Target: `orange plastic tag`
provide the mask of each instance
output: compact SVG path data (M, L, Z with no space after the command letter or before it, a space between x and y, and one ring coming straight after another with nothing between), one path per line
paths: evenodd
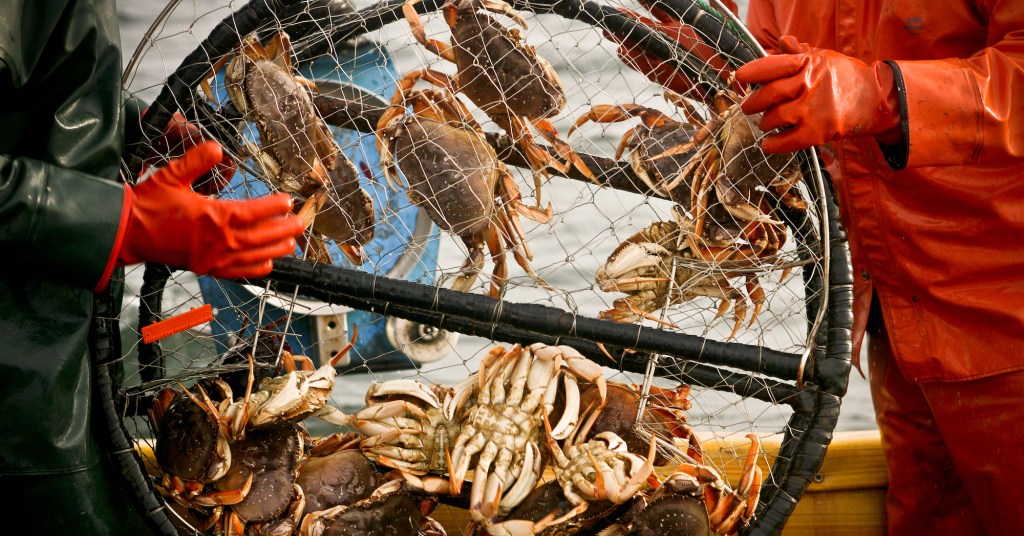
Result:
M147 344L151 343L199 325L213 320L212 308L209 303L173 317L154 323L142 328L142 334L143 342Z

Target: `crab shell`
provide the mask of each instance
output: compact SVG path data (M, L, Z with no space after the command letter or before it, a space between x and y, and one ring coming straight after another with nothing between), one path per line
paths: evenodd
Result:
M249 431L244 438L232 444L234 459L228 472L213 485L223 491L242 488L249 476L253 475L252 487L241 502L230 507L245 522L250 523L274 519L283 513L291 503L293 492L292 485L295 481L295 472L302 454L307 432L300 426L284 422L272 427Z
M303 519L300 530L301 536L405 536L417 534L425 518L437 505L436 499L411 491L399 481L395 480L383 485L369 497L349 506L341 505L325 510L309 513Z
M357 172L351 161L339 153L334 168L329 171L328 199L313 221L313 229L340 244L363 246L373 239L375 218L373 201L365 190L360 187Z
M682 417L668 411L662 411L649 406L642 416L642 425L639 429L634 426L639 408L640 392L628 385L617 382L607 382L607 402L594 422L585 440L603 432L612 432L624 440L629 453L643 457L648 452L651 431L664 439L677 435L674 429L685 424ZM581 392L580 401L581 407L596 406L600 401L596 387L589 386ZM673 459L659 451L654 462L654 466L665 466ZM652 394L652 404L658 403L657 396Z
M742 203L750 203L756 206L769 186L779 186L779 178L789 174L793 158L791 154L767 154L760 147L759 141L765 134L757 125L761 115L747 116L741 113L738 105L734 105L723 112L723 124L718 130L715 140L720 152L723 165L722 171L716 181L715 189L720 200L729 208ZM798 175L788 180L795 181L800 179Z
M259 390L250 397L251 416L249 422L250 428L258 428L284 421L299 422L312 415L342 425L347 424L345 416L326 403L333 388L337 370L328 363L313 371L294 371L267 380L262 383ZM241 411L243 402L241 398L229 408L228 412L232 417L235 411Z
M459 432L459 427L468 399L472 399L472 393L465 391L467 384L476 382L475 377L471 376L473 382L465 380L453 389L437 385L428 387L415 380L392 380L371 385L366 394L366 407L355 414L357 428L369 437L360 443L364 453L379 464L420 476L432 473L442 473L448 470L446 455ZM462 391L464 396L456 400L454 390ZM442 398L444 404L449 411L442 408Z
M185 480L201 482L210 482L222 477L232 464L232 454L227 435L223 434L219 425L209 414L189 397L177 394L159 423L155 454L158 463L164 472Z
M500 521L504 522L524 520L534 523L542 523L544 518L554 512L555 518L562 518L576 509L575 505L566 498L560 485L555 479L536 488L513 510ZM543 533L553 536L570 535L580 533L590 534L594 530L602 528L607 520L616 518L631 506L632 502L617 505L608 500L591 501L585 511L572 517L564 522L553 526ZM487 534L486 530L479 530L478 535Z
M643 508L633 516L628 534L632 536L663 536L667 534L679 534L702 536L711 534L711 526L707 509L701 495L702 486L694 478L684 474L672 474L645 503Z
M517 29L509 29L498 23L489 15L477 11L480 6L479 0L457 0L445 5L446 17L452 32L452 43L458 69L456 80L460 90L487 113L512 114L534 119L550 117L562 111L566 104L566 97L560 82L551 65L537 54L534 48L525 44Z
M319 165L326 169L334 168L337 149L329 129L316 114L309 91L296 80L294 75L273 61L257 55L251 56L244 51L247 47L254 46L262 48L253 36L243 44L243 52L236 55L228 64L225 75L226 90L232 102L247 119L255 122L262 144L258 157L270 173L272 181L285 192L307 197L324 184L314 176Z
M306 502L305 512L314 512L342 505L350 505L369 497L379 484L379 476L368 459L359 450L346 450L323 456L312 457L303 461L299 467L296 481L303 491Z
M661 185L670 184L694 154L694 150L662 157L657 156L671 149L691 142L697 130L694 126L672 121L661 125L650 127L642 124L637 127L628 144L630 168L648 185L658 190ZM670 199L688 210L690 206L690 184L684 183L668 192Z
M427 118L407 114L384 129L383 136L391 140L396 161L409 184L409 197L416 204L424 208L432 220L442 229L463 237L485 232L495 213L495 190L499 176L497 155L492 147L475 131Z

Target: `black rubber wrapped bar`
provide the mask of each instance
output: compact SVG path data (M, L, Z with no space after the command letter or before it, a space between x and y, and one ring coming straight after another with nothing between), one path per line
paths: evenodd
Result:
M304 295L329 303L401 318L455 332L482 337L495 341L527 345L538 342L550 345L566 345L575 348L589 359L603 366L628 372L644 373L647 366L647 355L627 351L620 347L605 345L604 350L595 342L571 337L560 337L533 332L509 325L451 315L440 315L420 309L372 298L358 298L333 289L329 291L318 288L304 288ZM655 375L676 378L691 384L732 393L742 397L755 399L774 404L784 403L796 395L797 391L794 385L767 378L759 378L749 374L726 370L712 365L664 356L656 367Z
M143 276L143 283L140 289L139 324L140 329L160 320L160 314L162 307L163 290L170 275L171 271L166 265L147 263ZM145 343L140 340L138 350L139 372L142 383L157 379L158 372L162 370L164 366L162 348L157 342Z
M294 59L297 64L302 64L315 58L328 53L337 44L343 43L351 39L379 29L386 25L399 20L403 18L402 7L407 0L386 0L350 14L344 14L332 19L332 28L327 39L319 40L304 46L296 46L294 50ZM446 0L423 0L415 6L417 13L423 14L435 11L445 4Z
M89 336L90 353L93 360L94 393L97 397L104 417L102 425L106 427L104 450L123 477L151 533L166 536L176 536L178 532L168 514L165 504L156 493L148 476L143 471L144 465L136 450L135 442L124 426L116 399L121 362L121 349L117 315L120 293L115 291L116 285L108 285L107 291L94 295L94 307Z
M826 318L816 336L816 346L811 364L814 383L808 383L793 400L794 413L789 420L786 434L772 468L770 477L765 481L757 514L759 521L747 534L760 535L779 535L796 504L819 470L839 416L841 396L845 394L851 366L852 330L853 270L845 231L840 222L837 207L832 196L828 196L826 204L830 240L829 305ZM826 187L831 189L831 182L826 179Z
M700 38L717 51L728 64L736 68L757 58L748 45L734 33L726 27L722 21L706 12L694 0L653 0L652 6L667 13L693 28Z
M484 319L490 323L514 326L544 335L585 339L644 352L671 355L698 362L721 365L791 381L796 380L800 361L798 356L761 347L734 343L724 343L695 336L652 329L648 327L582 317L548 305L508 303L485 296L464 293L413 282L378 277L361 271L288 259L277 259L268 279L278 285L298 285L300 292L313 291L342 294L400 304L432 314L460 316L475 319Z
M708 68L678 42L665 36L623 13L616 8L589 1L568 0L542 1L514 0L509 3L517 9L538 14L549 13L584 22L603 29L620 40L628 40L646 52L666 62L686 75L705 96L713 94L724 87L724 82L712 84L708 80L718 80L719 77L707 75ZM333 45L376 30L403 17L401 11L405 0L388 0L350 14L337 17L329 39L318 41L295 50L295 61L300 64L327 53ZM424 0L415 5L417 13L424 14L438 10L444 4L445 0Z
M124 157L128 164L128 180L133 182L143 167L143 161L151 147L152 141L161 135L165 126L182 102L186 102L193 90L210 72L211 67L217 58L229 53L239 44L242 37L249 34L276 18L277 13L303 0L254 0L221 21L194 51L184 58L180 65L169 77L158 96L149 107L141 122L141 138L138 143L125 147Z

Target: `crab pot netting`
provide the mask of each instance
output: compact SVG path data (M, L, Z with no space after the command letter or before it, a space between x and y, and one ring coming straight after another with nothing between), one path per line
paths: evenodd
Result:
M267 280L239 284L151 266L128 267L120 315L123 421L131 436L147 439L153 435L140 402L164 385L189 384L222 370L214 366L230 345L255 340L275 354L284 348L316 358L343 346L351 332L312 338L298 329L309 316L347 313L348 327L358 326L360 338L386 333L390 314L425 323L444 318L443 331L425 326L387 345L359 342L340 370L331 403L349 413L361 407L370 382L401 378L451 385L477 370L481 356L499 340L574 342L604 366L608 380L672 388L682 382L692 385L687 420L703 443L754 432L769 444L790 427L800 379L811 380L810 348L824 343L821 327L828 285L826 191L809 155L795 154L770 163L782 177L785 170L802 169L802 178L789 193L803 200L806 209L787 208L773 189L761 186L749 195L764 197L762 219L772 220L773 252L750 254L756 248L741 235L731 243L737 252L722 264L680 255L664 264L669 287L645 320L617 325L599 321L626 293L602 290L596 274L622 242L658 222L672 222L675 202L646 185L615 150L626 133L642 124L641 116L618 122L589 122L569 135L573 123L596 105L636 105L653 110L678 123L707 123L717 115L712 96L728 87L729 72L755 56L735 22L709 6L702 6L705 24L680 45L622 15L621 8L650 18L647 7L633 2L514 3L527 28L498 13L490 16L504 26L517 28L525 43L550 64L565 91L565 108L549 117L561 139L579 153L603 185L593 183L576 170L552 173L537 192L531 170L510 146L504 130L464 95L458 96L508 167L526 205L551 203L554 215L544 224L519 216L537 277L531 276L507 253L508 274L497 302L483 297L491 286L493 261L489 254L468 296L443 292L457 277L468 254L464 242L408 197L408 171L418 164L410 159L397 160L403 176L399 189L390 188L381 169L373 129L404 74L424 67L455 76L456 66L429 51L416 40L396 1L325 10L302 2L261 3L260 17L230 19L245 3L189 0L171 3L126 66L125 92L146 102L161 101L157 113L178 109L236 158L238 171L213 195L228 199L253 198L274 190L261 163L245 154L245 145L263 145L254 123L244 120L226 96L223 68L210 79L213 101L199 88L218 60L251 33L267 44L280 30L289 34L295 71L313 82L319 92L346 100L340 111L319 110L375 208L374 236L363 247L367 259L359 268L372 291L358 293L311 284L299 286L280 268ZM660 86L624 62L612 34L637 40L692 82L681 95L695 110L688 117ZM207 302L214 305L214 320L150 345L141 344L138 324L171 317ZM593 336L539 330L502 320L501 314L522 305L547 314L569 315L581 326L592 326ZM153 128L143 124L140 142L130 145L123 169L131 181L168 158L167 149L149 141ZM452 34L437 0L426 0L418 7L426 36L447 43ZM429 338L439 359L416 364L402 353L420 337ZM710 195L707 208L723 228L741 228L751 223L715 206L720 196ZM430 308L441 301L460 307L460 296L486 313L443 316ZM721 468L740 466L745 454L742 440L738 451L727 450L706 461ZM630 335L655 342L648 352L622 352ZM327 246L333 265L355 268L332 240ZM760 453L773 464L791 454L768 446ZM764 294L760 312L754 317L754 282ZM313 436L334 431L325 423L309 422ZM286 267L323 265L322 259L285 262ZM748 313L733 337L737 306ZM403 303L400 296L418 293L423 304ZM701 348L715 349L722 361L702 357ZM649 359L657 360L653 379L644 377ZM618 329L616 337L602 341L601 332ZM533 130L537 143L549 148L549 142ZM440 89L421 80L415 89ZM383 291L391 284L400 285L393 296ZM736 158L762 157L747 150ZM417 287L400 287L401 280L416 282ZM618 358L608 359L598 342ZM441 148L433 139L414 140ZM743 357L731 361L730 348Z

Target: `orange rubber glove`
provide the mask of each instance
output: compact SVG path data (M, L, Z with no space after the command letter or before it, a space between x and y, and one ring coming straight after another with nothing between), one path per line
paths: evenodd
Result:
M741 105L743 112L750 115L764 112L758 127L767 132L780 127L786 129L761 139L761 148L767 153L787 153L845 138L872 136L883 144L894 145L900 142L900 110L893 68L888 63L879 61L869 64L834 51L815 48L799 43L794 36L783 36L778 43L781 54L758 59L743 66L735 72L737 81L750 85L763 84L760 88L750 94Z
M280 193L248 201L215 200L192 192L190 185L222 160L222 148L215 142L204 142L186 150L181 158L173 160L134 187L126 187L125 206L127 217L123 217L120 246L115 248L118 266L145 262L157 262L223 278L262 277L271 271L273 259L293 252L296 244L295 237L305 229L299 218L291 215L292 199L289 195Z

